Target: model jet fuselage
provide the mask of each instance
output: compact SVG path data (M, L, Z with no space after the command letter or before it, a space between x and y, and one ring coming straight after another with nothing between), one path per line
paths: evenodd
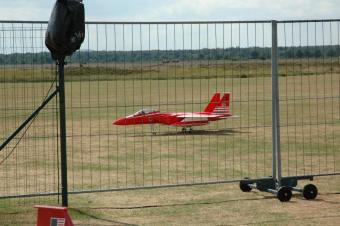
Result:
M176 126L186 128L186 127L199 126L205 125L212 121L216 121L232 117L229 107L230 101L230 93L225 93L221 99L220 97L220 93L215 93L210 102L206 107L203 112L192 112L178 113L170 112L162 113L156 110L141 110L132 115L127 116L119 119L113 122L114 125L122 125L126 126L129 125L152 124L162 124L172 126Z

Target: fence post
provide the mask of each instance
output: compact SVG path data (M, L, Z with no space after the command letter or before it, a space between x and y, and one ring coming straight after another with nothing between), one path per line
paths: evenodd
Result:
M272 143L273 149L272 170L273 170L272 175L274 179L278 183L277 186L280 187L281 185L281 165L280 142L280 119L279 100L279 96L278 61L278 51L277 28L277 21L273 20L272 23L272 39L271 58L271 62L272 84Z
M65 64L64 59L57 60L59 80L58 78L59 83L58 87L59 93L59 100L60 122L60 136L61 158L61 171L62 193L62 206L67 207L68 205L68 195L67 174L67 161L66 140L66 123L65 102L65 97L64 70L64 66Z

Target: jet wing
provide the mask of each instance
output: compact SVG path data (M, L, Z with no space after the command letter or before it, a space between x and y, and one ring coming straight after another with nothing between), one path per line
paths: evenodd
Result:
M190 122L191 121L187 122L178 122L171 124L171 126L186 127L194 126L198 126L207 125L208 123L208 121L194 122Z
M175 114L176 117L181 118L196 118L201 119L212 118L221 117L221 115L215 114L206 114L190 113L178 113L180 114Z

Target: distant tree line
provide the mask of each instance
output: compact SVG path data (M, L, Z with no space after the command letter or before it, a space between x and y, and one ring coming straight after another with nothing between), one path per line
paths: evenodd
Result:
M256 59L263 60L270 59L271 55L271 48L267 47L261 48L257 47L243 48L232 47L234 48L220 49L181 50L168 50L134 51L95 51L91 50L87 51L79 51L72 56L68 61L74 63L86 64L89 63L122 62L137 62L160 61L164 63L195 60L239 60ZM340 57L340 46L316 46L310 47L304 46L302 47L279 47L278 52L280 58L290 59L305 58ZM0 54L0 65L19 64L27 65L32 64L47 64L53 62L48 52L42 52L38 53L24 53Z

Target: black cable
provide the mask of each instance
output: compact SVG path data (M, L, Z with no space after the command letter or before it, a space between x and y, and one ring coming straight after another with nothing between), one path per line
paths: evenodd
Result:
M16 148L17 146L25 135L30 127L31 126L38 115L39 114L36 114L31 121L26 127L26 128L19 139L18 140L17 142L9 153L0 161L0 165L2 165L12 154ZM57 81L55 79L51 84L51 85L47 93L42 102L44 102L48 97L52 88L53 87L55 82Z

